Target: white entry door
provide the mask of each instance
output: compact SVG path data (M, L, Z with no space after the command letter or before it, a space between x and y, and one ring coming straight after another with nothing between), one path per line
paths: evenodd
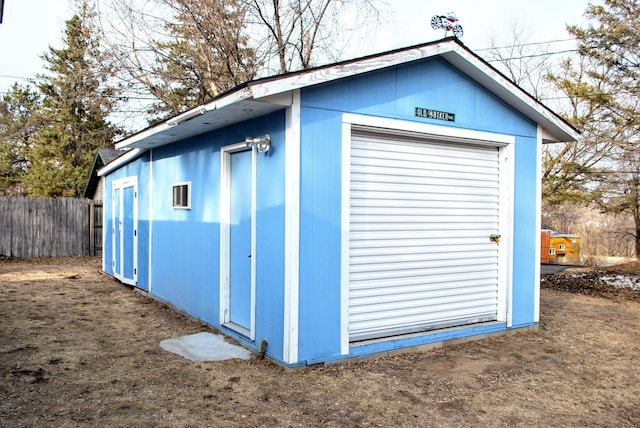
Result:
M129 177L124 179L114 180L112 187L112 264L114 276L122 282L131 285L137 285L137 252L138 238L137 234L138 224L138 194L137 177Z
M221 236L221 324L253 340L255 321L255 265L256 261L255 244L255 150L247 149L245 143L224 147L222 151Z

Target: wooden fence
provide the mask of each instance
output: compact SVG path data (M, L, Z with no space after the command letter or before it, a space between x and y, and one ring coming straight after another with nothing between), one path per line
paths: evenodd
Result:
M90 216L93 206L92 202L86 199L64 198L49 199L44 198L0 197L0 255L15 257L81 256L94 255L91 241Z

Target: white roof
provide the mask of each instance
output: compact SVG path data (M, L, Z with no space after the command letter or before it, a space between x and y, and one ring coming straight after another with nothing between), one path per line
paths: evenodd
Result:
M251 81L200 106L134 134L116 143L116 149L147 149L157 147L279 110L292 104L292 91L314 85L431 57L440 56L516 110L544 128L543 138L545 142L574 141L578 139L578 132L563 119L520 88L489 64L467 48L455 37L428 43L283 75ZM116 159L117 165L107 165L100 172L100 176L118 167L125 159Z

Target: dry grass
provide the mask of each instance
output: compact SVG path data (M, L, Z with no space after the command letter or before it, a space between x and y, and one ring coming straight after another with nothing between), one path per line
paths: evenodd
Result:
M203 331L206 327L98 273L99 261L91 258L28 260L0 259L0 426L154 426L177 427L214 426L234 427L313 426L363 427L372 426L640 426L640 371L636 370L640 355L640 303L620 295L610 298L542 288L541 330L360 363L287 370L265 360L192 363L159 348L162 339Z

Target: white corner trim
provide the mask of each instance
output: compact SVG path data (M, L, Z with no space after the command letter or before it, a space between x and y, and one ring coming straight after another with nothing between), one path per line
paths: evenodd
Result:
M342 182L341 191L341 272L340 299L340 353L343 355L349 355L349 287L350 277L349 273L350 269L349 245L350 235L350 206L351 196L350 192L351 178L351 134L352 124L345 121L345 115L343 115L342 134L342 150L341 161L342 169L341 178Z
M498 312L500 321L506 321L508 327L512 327L513 313L513 273L514 237L515 233L514 226L515 200L515 137L511 136L510 144L500 147L500 206L499 218L501 238L499 252L499 287Z
M285 155L285 231L284 312L283 360L290 364L296 363L298 359L299 309L299 255L300 215L300 157L301 153L300 142L300 91L296 89L293 93L293 99L292 106L286 112Z
M541 234L542 188L542 179L541 175L542 167L542 147L544 134L545 130L538 126L536 146L536 211L535 213L536 217L535 258L532 263L535 263L534 284L534 322L539 322L540 310L540 290L541 268L540 264L541 256Z
M148 212L149 224L148 228L149 232L148 241L148 292L152 294L153 262L153 227L154 219L153 215L154 211L153 207L154 181L153 169L154 165L153 154L153 148L149 152L149 184L147 187L149 201Z

